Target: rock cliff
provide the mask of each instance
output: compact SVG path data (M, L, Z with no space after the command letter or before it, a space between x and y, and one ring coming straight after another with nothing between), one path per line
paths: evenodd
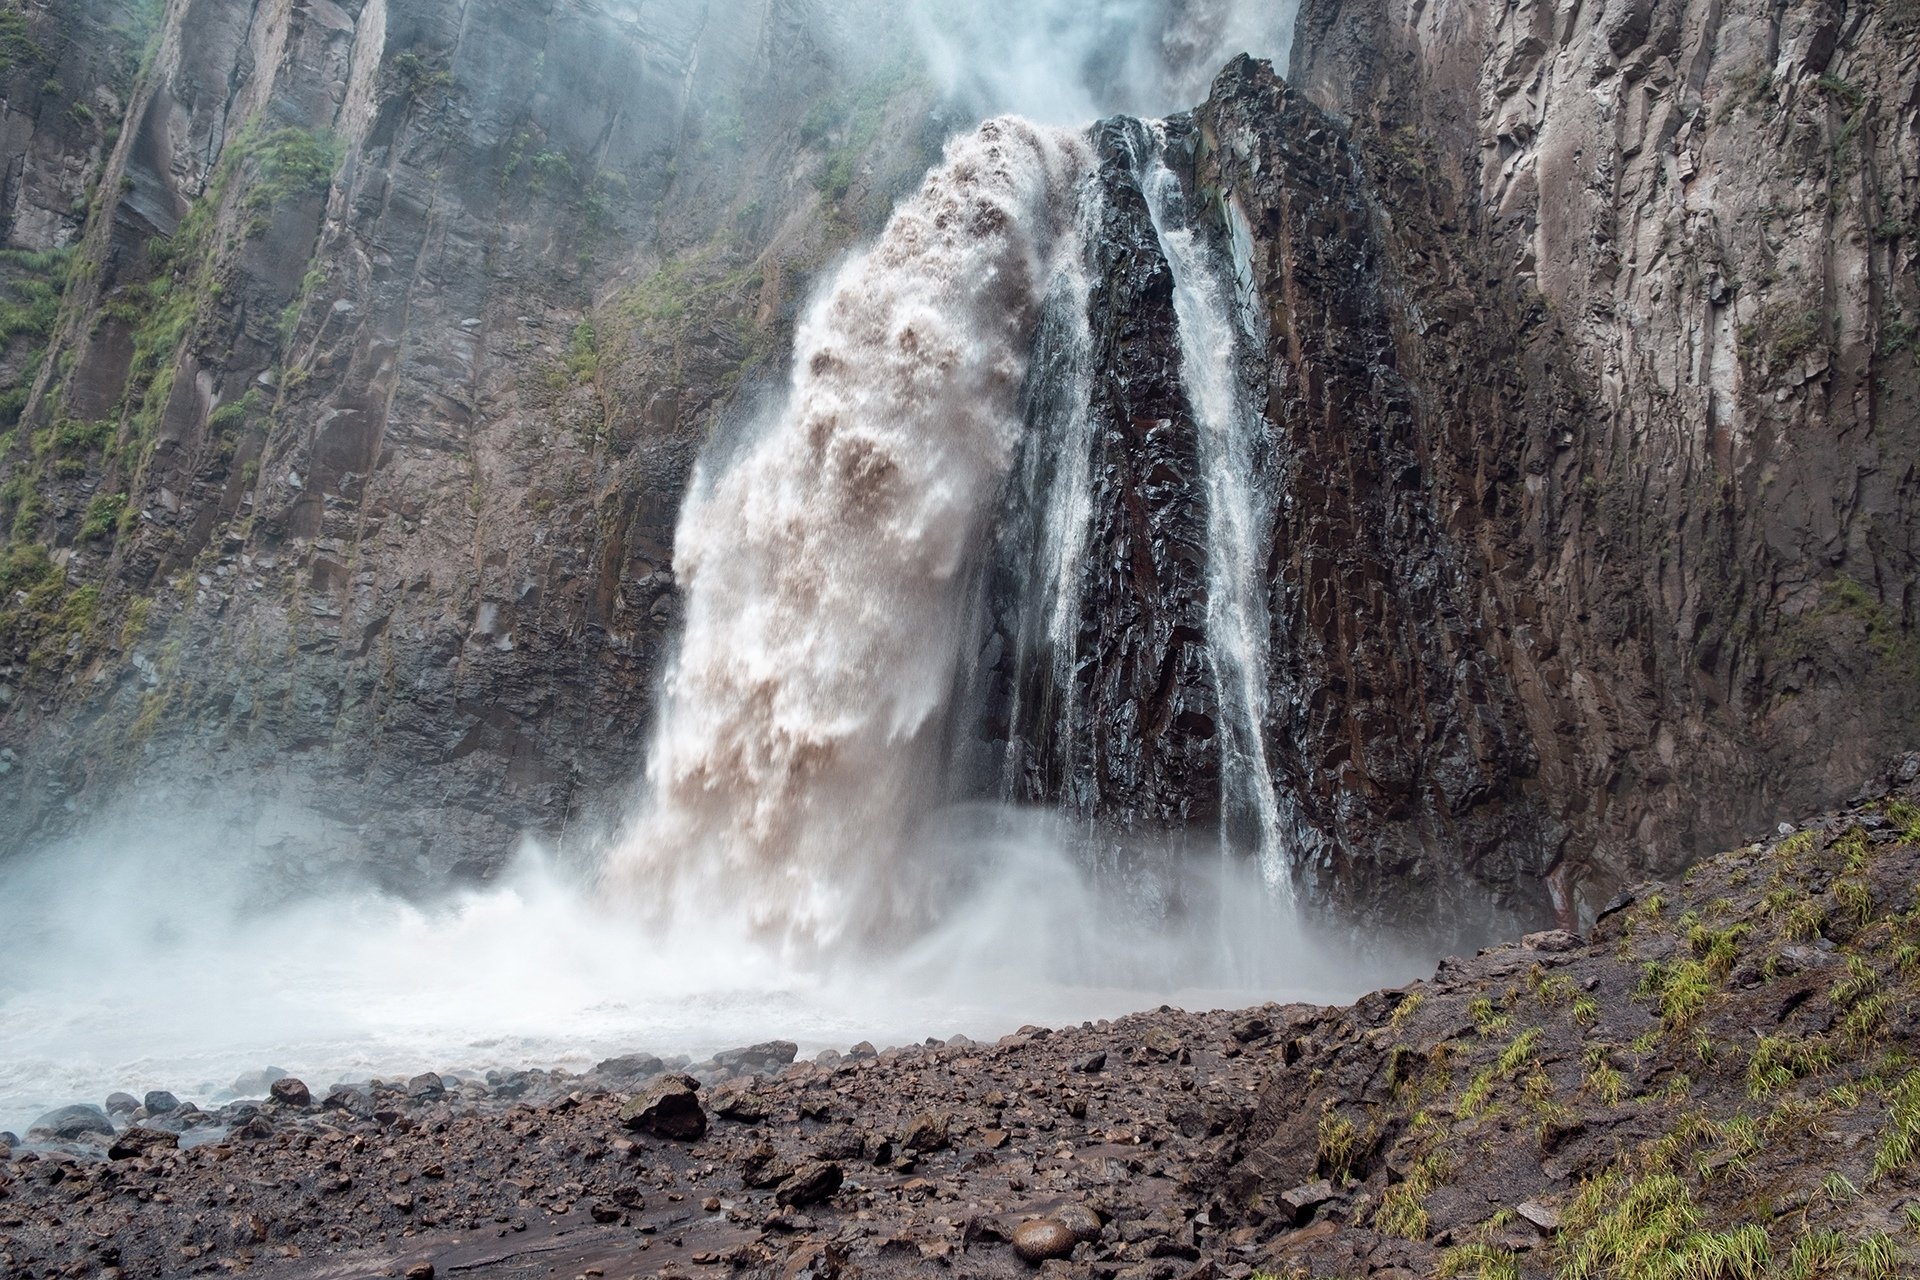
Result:
M1562 901L1602 902L1621 877L1733 841L1752 817L1831 801L1913 733L1920 682L1915 563L1920 218L1920 17L1911 4L1612 3L1432 6L1368 0L1306 0L1291 69L1300 92L1349 121L1392 267L1386 285L1430 520L1467 572L1453 579L1469 607L1456 624L1443 593L1410 624L1465 638L1466 663L1425 662L1459 681L1474 734L1430 736L1455 779L1440 794L1495 797L1505 785L1547 817L1544 841L1517 850L1550 868ZM1401 727L1421 701L1404 678L1346 704L1354 741L1411 741L1409 729L1370 730L1355 707ZM1349 589L1338 614L1367 618L1366 593Z
M943 140L920 82L884 49L856 67L829 48L818 11L789 0L712 13L703 3L616 11L565 3L249 3L191 0L100 32L72 6L7 12L36 54L9 58L6 121L14 156L5 229L16 293L57 272L66 296L31 328L9 326L5 600L0 606L0 799L9 847L46 837L137 781L251 841L328 862L370 864L404 882L497 865L525 830L554 832L631 779L676 601L670 564L674 517L696 453L720 423L745 416L780 358L809 274L883 214ZM38 92L57 57L71 93Z
M415 0L175 0L166 6L9 8L0 31L6 138L0 630L0 846L42 840L138 781L163 786L288 862L372 864L403 884L497 866L520 834L591 822L626 792L676 613L671 531L695 456L769 397L806 284L922 173L948 127L904 42L831 38L847 8L798 0L606 10L572 0L493 0L452 10ZM1253 349L1234 354L1258 415L1267 666L1262 737L1304 881L1375 918L1581 915L1627 880L1742 836L1745 823L1834 800L1920 722L1914 458L1920 457L1920 18L1910 0L1429 7L1423 0L1304 0L1289 83L1242 59L1167 134L1166 159L1239 297ZM1150 829L1222 820L1222 710L1198 646L1208 611L1194 413L1182 396L1171 287L1121 121L1099 128L1105 213L1087 251L1089 541L1069 674L1013 616L1021 530L988 569L983 721L962 774L970 785ZM1018 474L1044 484L1061 458L1030 457ZM1085 733L1055 736L1065 698Z

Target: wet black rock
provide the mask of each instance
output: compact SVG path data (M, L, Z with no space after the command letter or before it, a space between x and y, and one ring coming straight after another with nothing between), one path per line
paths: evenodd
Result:
M614 1084L632 1083L663 1073L666 1069L665 1061L654 1055L642 1053L621 1056L604 1060L594 1067L592 1074Z
M140 1103L130 1094L123 1092L114 1092L105 1099L104 1107L109 1115L122 1117L129 1116L139 1109Z
M178 1148L179 1136L171 1131L139 1126L133 1126L117 1137L107 1150L109 1158L115 1160L146 1156L156 1151Z
M740 1074L776 1071L792 1063L797 1055L798 1045L790 1041L771 1041L751 1046L724 1051L714 1055L714 1063L724 1069Z
M834 1162L820 1162L800 1166L775 1194L776 1203L784 1207L799 1208L818 1203L834 1195L841 1187L844 1177L841 1167Z
M440 1075L427 1071L411 1078L407 1081L405 1093L415 1100L427 1100L436 1099L444 1095L446 1088L445 1082Z
M172 1093L165 1090L154 1090L146 1093L142 1104L150 1116L169 1113L179 1108L181 1101Z
M27 1136L30 1140L62 1140L69 1141L92 1137L112 1137L115 1132L113 1122L102 1109L88 1104L78 1104L57 1109L41 1116L28 1127Z
M657 1083L622 1106L618 1114L619 1121L630 1130L686 1141L696 1140L706 1133L707 1117L697 1096L698 1082L686 1076L671 1076Z

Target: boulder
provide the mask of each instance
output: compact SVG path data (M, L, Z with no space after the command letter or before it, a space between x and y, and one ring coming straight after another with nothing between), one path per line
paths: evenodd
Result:
M421 1101L430 1101L442 1097L446 1090L445 1082L439 1074L431 1072L425 1072L408 1079L406 1086L406 1093L410 1098Z
M706 1134L707 1118L697 1096L698 1082L687 1076L676 1075L667 1077L628 1101L619 1111L619 1120L627 1129L683 1141L695 1140Z
M838 1191L844 1180L843 1171L838 1164L830 1162L818 1162L800 1166L775 1194L776 1201L781 1207L800 1208L825 1200Z
M179 1108L181 1102L173 1093L163 1090L146 1092L143 1102L145 1108L149 1115L157 1115L169 1113Z
M929 1111L915 1118L901 1135L901 1146L906 1149L922 1152L936 1151L947 1147L950 1141L951 1113L943 1111Z
M629 1084L661 1074L666 1070L666 1063L655 1055L640 1053L606 1059L596 1065L592 1073L614 1084Z
M265 1096L273 1082L288 1076L290 1072L278 1067L268 1067L261 1070L246 1073L236 1078L230 1088L234 1096L246 1098L259 1098Z
M57 1109L41 1116L29 1126L27 1137L31 1140L74 1140L90 1137L112 1137L115 1131L112 1121L103 1109L87 1104L80 1104Z
M272 1101L286 1106L303 1107L310 1105L312 1099L308 1086L297 1078L284 1077L272 1083L269 1090L269 1096Z
M140 1105L139 1101L126 1092L114 1092L106 1098L104 1106L109 1115L127 1116L137 1111Z

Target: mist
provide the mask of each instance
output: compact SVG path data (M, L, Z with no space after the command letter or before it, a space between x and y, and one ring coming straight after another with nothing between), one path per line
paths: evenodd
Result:
M1285 74L1298 0L1267 3L1256 0L982 0L978 3L920 0L907 8L908 21L930 74L943 92L981 116L1005 112L1052 124L1081 124L1115 112L1153 118L1198 105L1221 66L1242 52L1269 60Z
M273 1065L323 1089L335 1081L534 1067L584 1070L605 1057L636 1051L695 1057L777 1036L798 1041L806 1053L868 1040L883 1046L954 1035L994 1038L1027 1023L1058 1026L1154 1006L1235 1007L1272 1000L1332 1003L1430 970L1433 956L1396 946L1368 950L1275 911L1253 864L1135 848L1140 863L1179 868L1149 880L1094 877L1074 853L1072 834L1048 816L986 805L943 810L918 831L899 892L918 904L917 933L894 946L847 948L795 967L721 906L648 928L594 890L591 853L529 843L493 883L414 900L340 873L298 898L286 894L289 873L267 850L232 837L238 823L193 822L149 796L73 838L0 868L0 1128L19 1132L51 1106L162 1087L203 1103L226 1099L237 1076Z

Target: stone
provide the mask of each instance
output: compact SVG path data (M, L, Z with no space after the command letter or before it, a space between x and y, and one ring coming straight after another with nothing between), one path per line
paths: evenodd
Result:
M1272 1034L1273 1026L1266 1017L1256 1014L1250 1014L1235 1020L1230 1033L1236 1041L1246 1044Z
M29 1126L26 1136L31 1140L61 1140L70 1141L90 1137L112 1137L116 1131L112 1121L103 1109L86 1104L78 1104L57 1109L42 1115Z
M734 1049L715 1054L713 1060L719 1067L741 1074L775 1072L794 1062L798 1052L797 1043L789 1041L770 1041L747 1047Z
M603 1060L595 1066L592 1073L618 1084L631 1083L661 1074L667 1069L664 1060L654 1055L641 1053L621 1056Z
M150 1115L166 1114L179 1108L181 1102L173 1093L163 1090L155 1090L146 1093L143 1100L143 1106Z
M618 1120L630 1130L683 1141L697 1140L706 1133L707 1117L697 1095L698 1083L688 1076L677 1075L667 1077L631 1099L619 1109Z
M1549 953L1563 953L1573 951L1585 945L1583 940L1577 935L1561 928L1526 934L1521 941L1522 948Z
M827 1199L839 1190L844 1180L843 1169L835 1162L818 1162L800 1166L775 1193L776 1203L785 1208L802 1208Z
M1063 1225L1074 1234L1077 1240L1089 1242L1100 1239L1103 1229L1103 1221L1099 1214L1087 1206L1076 1203L1068 1203L1057 1207L1048 1215L1051 1219Z
M1291 1215L1295 1223L1304 1222L1321 1205L1333 1199L1336 1193L1330 1181L1324 1178L1316 1181L1294 1187L1280 1194L1280 1202Z
M411 1077L406 1084L406 1092L409 1098L419 1101L428 1101L437 1099L443 1096L446 1090L445 1082L439 1074L431 1072L424 1072Z
M1149 1030L1142 1040L1143 1047L1150 1053L1165 1059L1177 1058L1180 1054L1183 1046L1178 1036L1164 1028L1156 1027Z
M764 1189L775 1186L787 1179L793 1172L792 1165L782 1159L777 1151L770 1143L763 1141L748 1151L742 1158L740 1163L742 1180L747 1187L754 1189Z
M1024 1261L1036 1265L1051 1259L1064 1259L1070 1255L1079 1238L1069 1226L1055 1218L1045 1217L1022 1222L1013 1232L1012 1241L1015 1252Z
M178 1147L179 1135L169 1131L134 1125L118 1136L108 1148L108 1158L115 1160L146 1156L157 1150L170 1150Z
M952 1114L944 1111L929 1111L915 1118L901 1136L901 1146L908 1150L927 1152L943 1149L949 1145Z
M312 1100L308 1086L297 1078L284 1077L272 1083L269 1090L269 1097L273 1102L292 1107L304 1107L310 1105Z
M110 1116L123 1116L130 1115L139 1109L140 1103L130 1094L123 1092L114 1092L105 1099L104 1108Z
M1073 1070L1080 1073L1093 1074L1103 1071L1106 1065L1107 1055L1103 1050L1079 1059L1073 1063Z
M1556 1208L1534 1200L1529 1200L1518 1205L1515 1211L1517 1216L1530 1224L1543 1234L1550 1234L1558 1230L1560 1223L1560 1213Z
M433 1280L436 1273L434 1264L430 1261L423 1261L410 1266L405 1273L405 1280Z
M745 1124L758 1124L766 1118L768 1110L765 1098L750 1084L731 1083L715 1090L711 1096L711 1107L714 1115Z
M255 1114L228 1132L228 1137L251 1141L258 1141L271 1137L275 1131L273 1126L264 1114Z

